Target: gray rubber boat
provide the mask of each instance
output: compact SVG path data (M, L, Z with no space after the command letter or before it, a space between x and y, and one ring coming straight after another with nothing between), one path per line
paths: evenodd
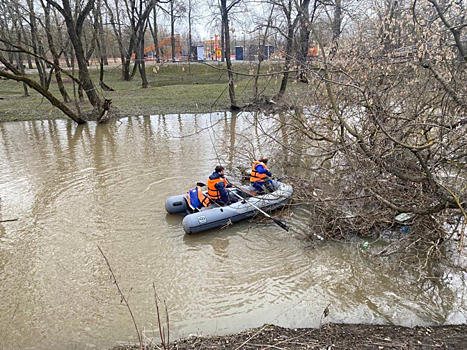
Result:
M186 195L171 196L166 200L165 205L166 211L171 214L175 213L186 214L182 222L183 229L187 234L196 233L224 226L224 225L241 221L252 217L259 213L253 206L253 205L264 211L270 211L283 206L291 196L293 192L292 186L275 180L274 184L275 192L257 196L250 196L248 189L241 191L237 189L231 189L244 198L244 199L227 206L221 206L214 204L193 213L187 204Z

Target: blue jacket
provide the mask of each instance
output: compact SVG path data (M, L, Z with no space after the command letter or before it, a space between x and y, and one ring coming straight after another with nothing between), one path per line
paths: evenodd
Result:
M263 174L265 173L268 177L272 177L272 173L268 170L264 168L261 164L258 164L255 168L257 173ZM256 182L257 185L262 186L263 182L264 181L260 181ZM267 179L266 181L268 181Z
M215 186L216 188L219 192L221 197L220 200L225 203L228 203L229 201L229 194L224 183L225 182L217 182ZM216 180L215 179L221 178L220 174L216 172L214 172L208 177L212 180Z

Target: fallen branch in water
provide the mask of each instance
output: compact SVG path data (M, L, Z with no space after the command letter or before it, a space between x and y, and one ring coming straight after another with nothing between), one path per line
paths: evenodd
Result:
M0 223L11 222L17 221L20 219L17 218L15 219L10 219L4 220L0 220Z

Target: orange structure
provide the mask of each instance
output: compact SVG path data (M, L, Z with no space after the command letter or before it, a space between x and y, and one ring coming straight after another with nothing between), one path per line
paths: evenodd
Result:
M161 59L166 60L170 60L172 55L171 37L167 37L157 43L160 50ZM181 38L179 34L174 35L175 47L175 57L183 55L182 54ZM153 44L144 48L145 57L148 52L155 52L155 45ZM136 57L134 53L132 56L133 60ZM154 56L155 58L155 53Z

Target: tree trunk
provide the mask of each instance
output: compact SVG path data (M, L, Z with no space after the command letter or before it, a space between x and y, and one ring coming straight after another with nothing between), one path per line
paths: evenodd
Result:
M139 68L140 74L142 81L142 88L147 88L148 84L145 67L144 46L144 36L146 27L145 26L140 30L139 37L139 54L138 56L140 57L139 62Z
M225 61L225 57L226 55L224 49L226 48L225 41L225 32L224 34L225 28L225 23L222 23L221 28L221 38L220 42L221 50L221 62L223 62ZM224 22L224 19L223 20Z
M69 41L64 39L63 36L62 30L55 10L53 12L55 20L55 25L57 29L57 32L59 41L59 45L61 45L61 50L63 53L65 57L66 65L68 68L71 68L71 62L69 48Z
M98 22L99 40L99 44L100 56L103 57L104 62L103 62L105 66L109 65L108 61L106 44L105 42L103 25L102 14L102 5L101 0L97 0L97 4L96 6L97 10Z
M282 7L286 17L287 29L285 56L284 73L281 81L281 85L278 93L276 97L277 99L281 99L285 93L287 86L289 75L289 70L291 66L291 62L293 43L295 20L293 23L291 19L292 7L292 0L289 0L287 7L288 8Z
M135 50L139 52L138 47L139 32L143 31L144 33L147 22L149 16L151 12L154 8L156 4L156 0L150 0L146 3L140 2L139 9L136 9L136 4L132 1L131 7L127 8L127 10L131 25L131 31L130 42L128 50L127 50L125 66L125 80L130 80L129 67L130 65L131 55ZM136 64L133 70L132 76L136 71ZM147 7L143 7L144 4Z
M79 75L82 87L93 107L100 111L102 108L102 102L97 93L89 73L84 52L82 43L80 37L84 20L84 18L88 15L92 8L94 0L89 0L81 12L76 20L74 19L70 5L69 0L63 0L63 8L59 7L57 9L61 12L64 17L71 43L74 49L74 51L79 70ZM53 1L47 0L53 6L57 7L57 4Z
M51 53L53 57L53 61L56 66L60 65L58 52L56 50L52 35L52 31L50 17L50 4L45 4L42 0L41 2L44 10L45 20L45 29L49 48ZM61 75L60 69L55 69L55 75L57 83L59 90L64 102L69 102L70 98L67 93L65 89Z
M130 74L130 72L131 56L134 50L136 38L135 32L132 30L131 32L129 44L128 48L126 52L124 66L123 64L124 70L124 80L126 81L130 81L133 74Z
M25 33L23 25L22 27L21 25L22 35L25 44L28 46L30 46L30 44ZM32 62L31 56L30 55L26 55L27 57L28 67L29 69L33 69L34 68Z
M84 100L84 95L82 85L80 81L78 79L78 98L80 102L83 102ZM72 68L72 74L74 77L75 73L75 56L73 52L73 49L71 49L70 57L71 56L70 68ZM75 82L74 80L73 87L75 87ZM79 105L77 105L78 109L79 111ZM74 96L76 96L76 95L74 91ZM81 114L81 112L78 113Z
M23 76L25 73L25 71L23 62L23 58L21 52L18 52L17 55L17 65L18 69L21 73ZM23 82L23 85L24 97L29 97L30 95L28 90L28 86L27 84ZM20 28L17 28L18 30L17 34L18 42L21 42L21 33Z
M24 69L22 56L20 51L16 52L10 51L8 53L8 60L5 64L11 71L14 67L14 59L17 62L18 74L24 74ZM8 14L12 19L12 26L13 26L12 30L16 32L16 40L21 43L22 37L22 27L21 23L18 23L18 16L14 13L18 13L17 7L12 8L8 6ZM5 30L11 42L13 42L12 37L13 39L13 35L11 32L9 27L7 26ZM26 84L23 83L24 96L27 97L29 96L28 88Z
M193 56L192 51L192 30L191 15L192 9L191 4L191 0L189 0L189 2L188 7L189 5L188 12L188 35L188 60L189 62L192 60Z
M264 53L265 51L268 34L269 29L272 23L272 17L274 9L274 6L272 6L271 12L268 18L268 22L265 30L263 44L259 46L258 62L257 71L255 78L254 89L254 99L257 100L258 98L258 83L261 66L261 64L264 59ZM259 36L261 39L261 32L260 30L260 36Z
M90 59L91 59L97 45L98 27L97 19L95 18L93 25L94 30L92 32L92 36L90 45L87 47L86 48L87 50L85 56L86 63L89 67L90 65Z
M112 26L115 36L117 40L120 56L122 69L121 71L122 75L122 80L125 80L125 54L123 46L122 38L122 34L120 24L120 13L117 5L116 8L116 19L113 12L109 5L108 6L107 0L104 0L106 6L109 14Z
M300 26L300 36L298 57L299 65L300 66L298 74L299 80L305 83L308 83L307 72L307 57L309 44L310 30L308 27L309 15L309 8L310 0L304 0L300 6L299 20Z
M157 63L160 63L160 53L159 46L158 33L157 14L157 8L154 8L154 13L153 26L151 26L151 23L148 19L148 23L150 30L151 34L153 38L154 47L155 57Z
M171 0L170 5L171 3L170 10L171 29L171 40L172 58L172 62L175 62L175 34L174 27L175 23L174 10L174 0Z
M232 69L232 65L230 55L226 55L226 62L227 66L229 81L229 94L231 106L230 105L231 110L237 110L239 109L236 98L235 91L235 86L234 75ZM230 53L230 44L229 27L228 12L231 7L228 10L226 3L227 0L220 0L222 21L224 29L225 40L226 46L226 51Z
M34 4L32 0L27 0L29 11L29 20L31 36L31 45L33 49L33 52L37 55L41 55L39 44L37 37L36 15L35 13ZM36 68L38 72L39 77L42 87L46 87L46 74L43 62L39 60L36 55L35 59Z
M338 49L339 39L341 34L342 16L342 6L341 1L343 0L335 0L335 7L334 16L332 24L332 34L333 32L332 41L332 46L330 54L331 59L334 55L335 55Z
M160 54L158 36L158 32L157 13L157 8L154 8L154 42L155 48L156 62L159 63L160 63Z

